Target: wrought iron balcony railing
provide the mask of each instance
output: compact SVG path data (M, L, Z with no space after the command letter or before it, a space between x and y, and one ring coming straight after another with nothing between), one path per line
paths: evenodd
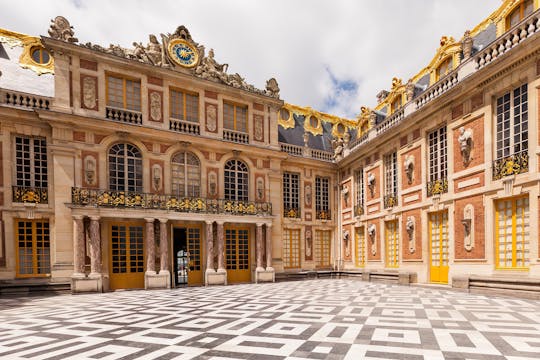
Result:
M384 202L384 208L391 208L398 205L398 201L397 194L388 194L386 195L385 195L383 200Z
M316 210L316 219L319 220L330 220L331 218L331 213L329 209L323 209L325 210L317 209Z
M440 194L449 192L448 191L448 180L445 178L441 178L443 179L438 179L430 181L427 182L427 196L439 195Z
M524 151L502 158L498 159L493 162L492 170L493 180L498 180L504 177L516 174L520 174L528 171L529 167L528 160L529 162L528 151Z
M301 213L300 208L296 207L288 207L284 206L283 215L286 218L299 218L301 217Z
M18 203L24 203L47 204L48 202L48 188L34 187L12 186L12 201Z
M271 203L263 202L239 201L220 199L210 199L199 197L182 197L174 195L164 195L127 191L121 191L94 189L88 189L76 187L72 187L72 205L115 208L152 209L196 213L222 214L241 215L272 215L272 207Z
M364 214L364 207L363 203L359 203L354 206L354 216L360 216Z

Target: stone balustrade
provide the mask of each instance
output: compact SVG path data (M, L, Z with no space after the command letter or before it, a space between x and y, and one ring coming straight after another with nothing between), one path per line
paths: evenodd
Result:
M238 143L248 144L249 142L249 135L246 133L232 130L224 129L223 132L223 139L227 141Z
M390 116L388 117L382 122L376 126L376 134L378 135L383 133L392 127L396 125L404 119L404 109L402 106L402 108L398 110Z
M445 93L456 85L459 81L458 76L458 72L454 71L443 78L429 88L423 93L415 100L416 109L419 109L436 98Z
M197 123L176 119L172 119L171 117L169 125L169 129L174 131L177 132L195 135L199 135L200 133L200 125Z
M52 98L34 95L21 92L18 92L6 89L0 89L0 104L2 104L14 106L31 109L38 109L49 110L52 103Z
M115 108L107 106L106 109L106 118L112 120L131 124L136 125L142 125L142 113L140 112L133 111L122 109Z

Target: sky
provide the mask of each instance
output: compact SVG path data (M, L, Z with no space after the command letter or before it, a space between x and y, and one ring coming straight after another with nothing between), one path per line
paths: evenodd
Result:
M437 50L441 36L452 36L459 41L466 29L471 29L488 16L501 4L501 0L220 0L114 0L26 0L20 1L0 0L0 27L31 35L46 35L52 18L58 15L66 17L74 28L75 34L81 43L91 42L106 47L111 43L130 48L134 41L146 44L150 34L171 33L180 25L186 25L195 41L209 49L213 47L217 62L229 64L228 74L238 73L257 88L264 89L266 80L275 76L281 89L280 97L287 102L352 119L360 113L360 106L375 107L377 93L382 89L390 90L392 77L402 78L404 83L429 63Z

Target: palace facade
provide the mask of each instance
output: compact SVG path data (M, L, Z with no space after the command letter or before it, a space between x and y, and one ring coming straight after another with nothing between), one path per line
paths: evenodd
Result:
M52 21L47 36L35 37L0 29L0 221L0 286L31 283L70 283L73 292L275 281L276 277L312 271L357 274L368 280L373 275L421 283L439 283L467 287L473 276L539 279L540 129L538 122L540 91L540 15L537 0L505 0L497 10L458 40L444 36L431 62L406 82L394 77L389 91L380 91L375 107L362 107L357 119L345 119L282 101L276 79L269 79L262 91L247 83L240 74L228 74L228 64L222 64L182 26L159 38L151 34L146 46L139 42L130 49L79 42L69 22L61 16Z

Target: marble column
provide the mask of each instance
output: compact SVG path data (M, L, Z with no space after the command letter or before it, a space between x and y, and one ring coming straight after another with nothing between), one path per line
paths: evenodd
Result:
M155 250L154 227L154 218L145 218L146 224L146 264L146 274L156 274L155 269Z
M218 272L223 272L227 270L225 270L224 259L224 229L223 227L224 223L222 222L217 222L217 231L218 253Z
M273 271L272 264L272 236L271 232L272 228L272 224L267 222L266 227L266 270L269 271Z
M256 271L264 271L263 262L263 256L264 252L263 245L263 228L262 230L263 223L257 223L256 226Z
M206 221L206 241L207 259L206 270L209 271L214 271L214 256L213 235L213 221Z
M167 226L168 219L160 219L160 223L159 227L160 233L160 274L162 273L169 272L169 250Z
M82 215L74 215L73 218L74 238L73 241L74 270L73 277L85 277L85 255L84 232L84 219Z
M100 232L100 226L99 222L100 218L99 216L90 216L90 231L89 229L90 237L90 247L91 269L91 275L101 275L102 271L102 254Z

